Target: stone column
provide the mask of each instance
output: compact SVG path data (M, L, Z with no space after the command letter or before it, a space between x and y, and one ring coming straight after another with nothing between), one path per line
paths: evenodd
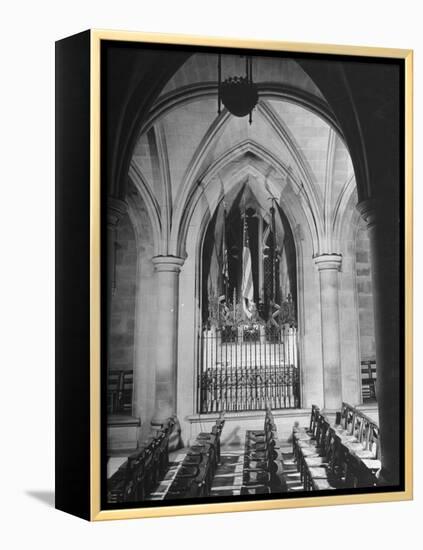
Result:
M338 254L324 254L314 258L319 272L320 287L321 326L322 340L323 373L324 393L324 406L325 410L332 412L340 411L342 404L342 378L340 350L339 297L339 272L342 262L342 256Z
M107 271L105 279L106 280L107 296L107 322L108 334L110 335L112 302L113 296L116 286L116 281L115 277L116 273L116 252L117 230L120 221L127 211L127 205L125 201L111 197L107 197L107 204ZM110 350L108 350L108 356L110 356ZM110 342L110 336L107 340Z
M368 200L358 204L357 208L366 222L370 242L375 328L376 362L376 396L378 405L382 462L382 477L386 482L395 484L399 483L400 447L400 405L401 401L400 388L400 374L404 364L404 356L400 356L399 344L401 335L399 293L400 275L398 271L399 263L399 228L394 214L390 215L389 209L377 208L376 202Z
M176 413L177 352L178 336L178 309L179 287L179 273L184 262L183 258L172 256L157 256L152 259L154 265L156 276L157 308L156 326L155 365L156 378L155 411L151 422L153 429L157 428L169 417Z

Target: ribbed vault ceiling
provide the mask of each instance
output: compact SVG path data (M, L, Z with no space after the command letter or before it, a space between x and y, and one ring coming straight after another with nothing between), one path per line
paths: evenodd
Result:
M351 159L343 140L332 126L310 106L277 94L278 86L296 90L299 97L313 97L321 104L325 101L317 87L293 59L263 58L254 61L253 73L260 90L262 85L276 92L271 95L261 95L250 126L248 117L237 118L224 111L218 116L216 89L204 87L207 83L216 86L217 60L213 54L199 54L191 56L167 84L156 102L160 108L139 136L132 162L148 191L157 203L163 229L170 233L174 219L173 212L182 210L187 199L187 187L194 185L229 151L249 142L253 143L267 152L285 168L302 199L305 208L310 210L309 217L317 221L321 249L330 247L335 215L339 215L339 206L346 191L351 195L356 187L350 183L354 176ZM223 56L223 76L243 74L244 60L238 56ZM255 163L254 154L243 160L236 159L243 166L247 162ZM189 95L190 86L208 91ZM183 91L185 99L179 100Z

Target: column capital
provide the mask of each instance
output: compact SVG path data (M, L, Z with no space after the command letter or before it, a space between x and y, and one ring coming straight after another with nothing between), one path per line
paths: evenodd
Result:
M356 204L356 208L360 214L362 218L366 223L369 229L373 227L376 223L376 210L375 201L372 199L367 199Z
M330 270L340 271L342 264L342 254L322 254L314 257L314 261L319 271Z
M160 272L174 272L179 273L183 264L184 264L185 259L176 256L167 256L156 256L151 259L154 265L155 271Z
M107 197L107 223L108 227L112 228L116 228L120 221L122 217L126 214L127 210L127 203L123 200L112 197Z

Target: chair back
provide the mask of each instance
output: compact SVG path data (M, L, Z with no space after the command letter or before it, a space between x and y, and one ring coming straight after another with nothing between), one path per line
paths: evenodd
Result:
M311 412L309 428L309 431L314 434L316 430L317 426L318 416L319 418L320 411L319 407L316 405L312 405Z

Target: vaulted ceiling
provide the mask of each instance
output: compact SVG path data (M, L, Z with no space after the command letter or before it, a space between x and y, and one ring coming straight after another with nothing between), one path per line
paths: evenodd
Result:
M132 157L130 175L140 192L154 206L162 233L170 236L188 208L192 191L201 182L209 182L217 178L224 194L230 190L225 187L229 178L246 177L247 171L251 187L257 186L257 196L266 194L266 177L273 171L279 178L273 178L272 192L282 204L287 181L300 202L316 236L315 252L332 252L332 238L337 216L341 215L342 206L350 205L349 197L356 192L352 162L335 117L320 91L295 60L266 57L253 60L253 77L259 88L259 102L254 110L251 126L247 117L237 118L225 110L217 114L217 57L212 54L197 54L190 57L166 84L151 109L140 131ZM222 77L242 75L245 60L239 56L222 56Z

